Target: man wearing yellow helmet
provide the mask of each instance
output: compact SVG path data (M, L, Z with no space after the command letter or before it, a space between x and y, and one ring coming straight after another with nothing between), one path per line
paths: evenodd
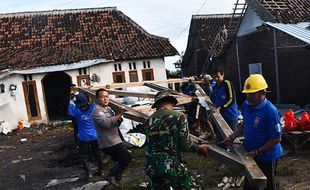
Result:
M247 98L242 107L242 113L244 120L243 125L237 129L234 133L225 139L224 143L228 145L232 143L234 139L243 133L244 137L244 147L246 151L246 155L253 158L267 178L267 187L264 189L272 190L277 189L276 176L276 172L277 162L283 151L282 147L280 143L282 133L280 127L280 114L273 104L266 98L266 90L268 86L263 76L259 74L251 74L245 82L242 93L245 93ZM244 185L244 189L253 189L247 180Z

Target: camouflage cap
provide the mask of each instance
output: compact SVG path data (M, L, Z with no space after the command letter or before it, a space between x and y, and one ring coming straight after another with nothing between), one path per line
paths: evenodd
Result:
M155 108L159 102L163 101L164 100L172 103L176 105L178 102L176 98L172 95L171 91L167 90L163 90L163 91L158 92L155 97L155 101L153 105L152 104L152 108Z

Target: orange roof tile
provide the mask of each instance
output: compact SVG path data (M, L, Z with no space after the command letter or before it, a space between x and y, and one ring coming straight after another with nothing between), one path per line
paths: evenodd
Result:
M168 39L149 34L140 26L120 11L113 7L111 8L102 8L82 9L60 10L3 14L0 14L0 68L25 69L39 66L43 66L77 62L83 60L97 59L126 60L153 58L176 55L178 52L170 43Z

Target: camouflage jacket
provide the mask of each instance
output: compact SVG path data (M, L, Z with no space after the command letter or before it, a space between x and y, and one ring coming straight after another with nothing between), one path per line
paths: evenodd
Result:
M190 150L192 147L188 138L188 128L187 119L184 114L179 112L165 109L158 110L152 115L147 119L146 124L145 131L147 138L147 144L148 144L146 152L146 156L149 157L159 159L165 159L170 158L176 161L181 162L181 158L182 152Z

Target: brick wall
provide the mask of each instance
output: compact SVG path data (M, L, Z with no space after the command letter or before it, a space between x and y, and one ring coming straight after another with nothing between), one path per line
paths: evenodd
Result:
M295 47L293 48L282 48L278 49L279 83L280 81L280 95L281 103L294 103L302 106L306 104L310 103L310 49L303 47ZM271 101L275 102L276 98L276 84L275 65L273 45L273 32L265 30L260 32L254 33L238 39L239 41L239 53L241 76L242 86L249 73L248 68L248 63L262 63L262 71L271 91L267 96ZM244 95L242 95L239 89L239 84L235 46L235 42L226 50L225 59L223 62L225 66L226 77L232 81L236 89L238 101L240 104L244 99ZM277 31L277 47L302 45L305 44L301 41L284 33Z

